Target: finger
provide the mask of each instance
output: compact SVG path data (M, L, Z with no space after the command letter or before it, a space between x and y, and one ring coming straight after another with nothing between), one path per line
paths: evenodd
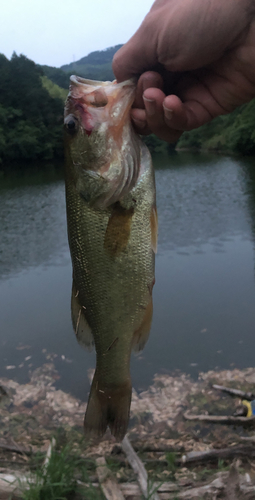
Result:
M174 125L168 125L165 120L165 114L163 106L165 99L165 94L159 89L154 88L150 88L145 91L143 97L144 98L145 110L147 121L147 126L151 132L155 134L159 138L168 142L175 142L180 136L182 132L181 130L175 129Z
M170 95L165 98L163 104L164 120L167 126L172 127L177 130L183 131L187 131L198 127L210 121L214 117L203 103L196 100L188 100L183 103L180 98L174 95Z
M144 91L149 88L158 88L162 90L164 84L162 76L158 73L153 71L150 71L143 73L140 77L137 84L136 96L133 107L138 108L144 109L144 105L143 96Z
M134 127L137 133L141 135L148 135L152 133L148 126L147 121L146 113L145 109L132 108L131 112L131 116Z

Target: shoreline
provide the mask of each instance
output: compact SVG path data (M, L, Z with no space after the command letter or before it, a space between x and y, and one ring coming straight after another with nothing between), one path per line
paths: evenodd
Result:
M240 402L237 398L212 389L212 383L252 392L255 384L255 368L242 369L203 372L195 382L190 376L181 373L175 376L167 375L155 375L153 383L148 389L139 394L133 389L128 437L133 447L146 465L148 475L162 482L174 477L182 498L194 498L185 495L188 487L201 487L201 477L207 480L224 471L226 481L228 468L236 461L235 453L231 459L225 451L238 446L242 450L246 440L252 440L254 426L238 425L238 426L191 420L184 415L232 415ZM100 456L119 464L118 481L135 481L135 477L122 456L120 446L108 431L100 442L96 444L85 443L83 437L83 420L86 407L86 403L54 387L57 375L55 365L51 362L43 365L32 372L29 384L20 384L11 379L0 378L0 452L1 468L12 452L12 464L16 471L27 471L28 463L25 459L22 467L21 460L27 449L30 454L46 453L53 436L61 436L65 443L71 442L78 454L86 460L95 460ZM255 483L255 456L248 459L241 456L239 466L240 471L245 469ZM206 458L209 450L215 454L216 449L216 456L221 452L225 458L219 459ZM196 457L201 455L205 456L202 463ZM159 498L176 498L162 494ZM23 454L17 457L18 450L24 450ZM176 465L169 466L172 459Z

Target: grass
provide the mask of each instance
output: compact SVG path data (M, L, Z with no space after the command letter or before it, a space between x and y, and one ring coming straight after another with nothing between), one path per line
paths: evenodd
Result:
M41 456L38 456L38 463L35 471L25 486L23 483L24 490L22 500L72 500L73 498L91 500L102 500L103 498L101 491L93 486L89 481L88 472L85 460L74 454L70 444L63 447L61 452L53 451L47 467L43 467L41 460ZM77 483L78 476L82 482L86 482L89 486L85 488Z
M174 475L177 469L176 461L177 457L176 453L172 452L167 452L166 455L166 459L168 463L168 468L172 473L174 477Z

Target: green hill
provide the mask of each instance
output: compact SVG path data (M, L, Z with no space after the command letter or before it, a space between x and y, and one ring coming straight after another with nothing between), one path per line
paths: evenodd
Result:
M234 153L246 155L255 154L255 98L249 103L239 107L230 114L221 116L206 124L194 130L184 133L179 140L177 144L177 149L204 149L214 151L218 151L226 153Z
M53 67L45 65L37 65L46 77L63 89L68 89L70 76L74 74L93 80L110 81L114 79L114 75L111 68L113 56L122 45L120 44L101 51L95 51L77 61L64 65L60 68Z
M72 72L68 73L59 68L49 66L45 65L37 65L37 66L43 73L47 78L56 84L60 87L66 89L68 89L69 85L69 80L72 73Z
M62 88L51 80L45 75L44 74L41 78L42 83L43 87L47 90L51 97L56 98L58 98L64 101L65 101L68 93L68 89L66 89Z
M63 124L63 96L51 96L52 88L51 82L46 82L41 70L34 62L22 55L18 56L14 53L9 61L2 53L0 56L0 163L7 164L12 161L19 161L46 160L63 156L62 132ZM47 90L46 86L51 87L51 91Z
M113 56L122 45L120 44L101 51L95 51L91 53L77 61L60 67L61 70L70 74L77 74L86 78L105 81L114 79L114 75L111 67Z

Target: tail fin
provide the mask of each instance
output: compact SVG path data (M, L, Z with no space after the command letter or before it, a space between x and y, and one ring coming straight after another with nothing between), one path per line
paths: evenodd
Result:
M95 372L89 397L84 423L84 430L87 437L92 439L103 437L108 425L114 437L119 441L123 439L126 433L129 421L129 414L131 401L132 389L131 381L130 379L124 384L112 387L107 387L98 381L97 372Z

